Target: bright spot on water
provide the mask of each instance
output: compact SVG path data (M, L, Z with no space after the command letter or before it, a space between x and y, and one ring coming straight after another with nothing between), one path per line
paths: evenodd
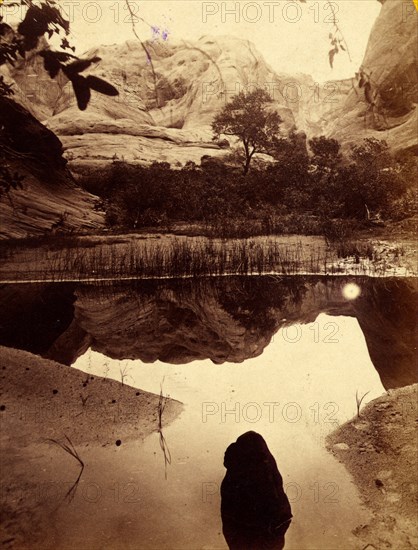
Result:
M357 298L361 293L361 289L360 288L357 284L353 283L349 283L345 285L344 286L342 290L343 297L349 300L353 300Z

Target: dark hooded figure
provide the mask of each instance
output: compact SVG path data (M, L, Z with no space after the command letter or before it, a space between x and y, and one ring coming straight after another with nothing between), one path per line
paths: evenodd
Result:
M223 525L223 533L230 550L281 550L284 546L284 538L291 521L292 516L290 504L283 488L283 481L274 458L262 436L255 432L249 431L239 437L236 442L229 445L225 453L224 464L227 470L221 486L221 513Z

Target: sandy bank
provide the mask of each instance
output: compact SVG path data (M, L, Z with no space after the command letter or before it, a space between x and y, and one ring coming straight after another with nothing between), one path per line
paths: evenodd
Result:
M417 499L418 475L416 426L418 409L418 384L390 391L384 395L370 402L360 413L360 418L356 418L342 426L328 437L327 446L345 466L352 475L364 502L374 514L373 520L367 525L361 525L353 532L359 539L359 548L376 549L390 548L405 549L418 548Z
M96 377L22 351L0 347L0 429L1 515L0 520L2 533L0 543L6 548L47 548L45 534L50 530L53 519L48 519L66 499L66 494L80 471L80 465L75 458L47 439L53 439L67 444L66 435L87 467L94 467L95 449L108 448L111 453L129 441L140 441L153 432L158 430L158 410L159 396L108 379ZM182 410L182 403L169 399L163 414L163 427L171 422Z

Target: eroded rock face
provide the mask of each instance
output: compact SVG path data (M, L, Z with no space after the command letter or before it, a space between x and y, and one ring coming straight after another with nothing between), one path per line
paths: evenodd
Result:
M180 285L162 284L125 289L121 286L97 292L93 287L80 287L76 290L75 317L80 327L93 338L93 349L115 359L140 359L145 362L161 361L179 364L201 359L211 359L214 363L239 362L261 355L275 333L281 328L292 324L313 322L321 312L336 316L345 315L356 317L364 334L371 358L385 388L394 388L417 382L415 357L417 336L415 324L418 287L414 279L381 280L364 278L359 282L362 293L356 300L350 301L344 298L342 290L348 279L340 278L323 281L319 278L310 277L296 281L291 279L273 283L264 278L250 280L230 278L201 286L187 282Z
M386 140L393 151L410 150L418 155L417 138L417 120L418 87L417 64L418 32L417 34L418 13L413 4L399 0L385 0L380 13L372 29L362 67L366 75L365 84L362 88L353 89L349 92L341 112L327 128L327 134L339 140L346 145L357 141L364 137L373 137ZM367 92L366 81L370 83L370 92Z
M57 289L52 285L28 285L4 286L0 291L0 343L36 352L63 363L71 364L89 347L113 359L139 359L149 364L158 360L177 365L207 358L218 364L226 362L238 363L261 355L278 329L292 324L313 322L320 313L337 316L343 315L356 317L364 334L370 356L386 389L416 383L416 323L418 284L415 279L355 279L362 291L356 300L344 299L343 286L352 279L341 277L326 280L319 277L297 277L273 281L268 278L239 278L231 277L204 281L145 281L96 286L83 284ZM43 337L33 337L32 322L35 317ZM13 309L6 305L13 302Z
M49 348L35 349L53 359L70 364L90 345L93 349L114 359L139 359L147 363L159 360L174 364L182 364L197 360L209 359L215 363L238 362L261 355L275 333L281 328L292 324L313 322L320 313L357 317L364 334L371 358L386 389L416 383L417 376L415 363L417 282L413 279L357 279L362 294L355 300L345 300L342 289L351 279L340 277L326 280L315 277L299 277L272 281L267 278L221 278L221 280L169 282L144 281L126 284L122 283L96 287L91 285L78 285L70 296L71 310L65 310L59 317L55 305L50 305L57 319L67 319L59 331L48 311L49 307L38 305L32 293L27 296L24 284L13 288L13 301L20 306L14 312L5 307L0 322L18 332L21 325L20 317L26 309L38 315L38 324L43 327ZM11 345L7 331L0 329L0 343ZM0 293L0 301L9 299L11 290L6 286ZM43 296L51 295L47 291L39 290ZM30 350L30 342L23 348Z
M229 150L212 142L211 122L220 109L238 92L248 86L266 86L275 100L273 107L283 119L283 128L285 132L296 124L293 111L299 107L288 94L282 95L284 87L296 78L286 75L278 75L269 67L254 46L248 41L226 36L214 37L206 36L192 43L184 40L157 41L147 43L152 61L151 65L140 43L135 39L122 44L97 47L87 52L87 56L97 56L102 59L97 65L89 68L88 72L111 82L119 91L119 96L113 98L94 93L87 110L82 113L77 107L71 86L62 79L51 82L38 56L31 54L25 62L19 64L10 73L16 84L17 95L24 104L30 96L34 115L43 117L49 128L61 138L71 165L104 162L117 158L146 165L158 159L174 165L183 164L190 160L198 163L203 155L224 156Z
M142 282L137 285L117 285L111 288L100 290L83 286L77 289L77 304L74 316L84 331L92 335L95 349L113 358L138 359L150 363L158 360L175 364L181 364L210 358L214 363L241 362L247 358L260 355L277 329L279 322L274 313L287 299L283 294L287 291L284 287L269 299L262 284L241 285L239 281L232 280L225 284L192 284L190 280L179 284L159 284ZM275 310L268 310L267 301L274 306Z
M262 436L250 430L242 435L225 450L224 465L227 471L221 485L221 512L224 535L230 550L252 550L256 549L277 550L284 548L284 538L291 521L292 515L290 504L283 487L283 481L275 460Z
M119 91L119 97L109 97L94 93L87 110L83 112L78 110L71 86L61 77L52 81L44 70L41 58L32 52L10 72L9 77L15 82L16 98L61 138L71 166L97 166L114 158L144 164L159 160L182 166L190 160L198 163L203 155L222 157L230 151L212 143L211 122L222 106L244 87L265 86L274 99L274 109L282 116L284 133L294 126L309 137L322 134L339 139L344 147L371 136L387 140L393 150L416 150L417 100L417 11L403 0L385 0L371 34L362 67L372 88L365 94L366 86L359 87L355 78L321 84L318 90L311 76L300 74L279 74L272 70L251 42L230 36L204 36L193 42L183 40L155 41L147 43L153 65L136 39L125 43L94 48L85 54L103 59L87 72L110 81Z
M5 162L10 171L24 177L22 187L0 196L0 238L19 237L44 233L55 228L62 230L97 228L103 226L103 215L94 210L97 199L77 187L71 174L67 168L60 140L21 105L8 98L0 97L0 146L4 152Z

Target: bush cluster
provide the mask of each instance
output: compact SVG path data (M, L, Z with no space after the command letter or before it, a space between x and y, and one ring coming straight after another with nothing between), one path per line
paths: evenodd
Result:
M80 182L85 189L101 197L105 206L108 226L135 229L146 227L169 228L171 224L179 222L194 223L206 226L217 236L240 236L281 233L327 234L330 238L335 230L339 237L356 223L394 217L398 219L416 214L413 183L416 175L416 165L412 156L395 157L391 155L385 142L370 138L353 147L349 156L344 157L336 140L323 137L311 139L308 144L300 135L281 140L272 154L273 162L255 166L244 176L241 166L215 159L205 159L200 167L190 162L180 169L172 169L168 163L155 163L147 167L115 161L106 168L82 176Z

